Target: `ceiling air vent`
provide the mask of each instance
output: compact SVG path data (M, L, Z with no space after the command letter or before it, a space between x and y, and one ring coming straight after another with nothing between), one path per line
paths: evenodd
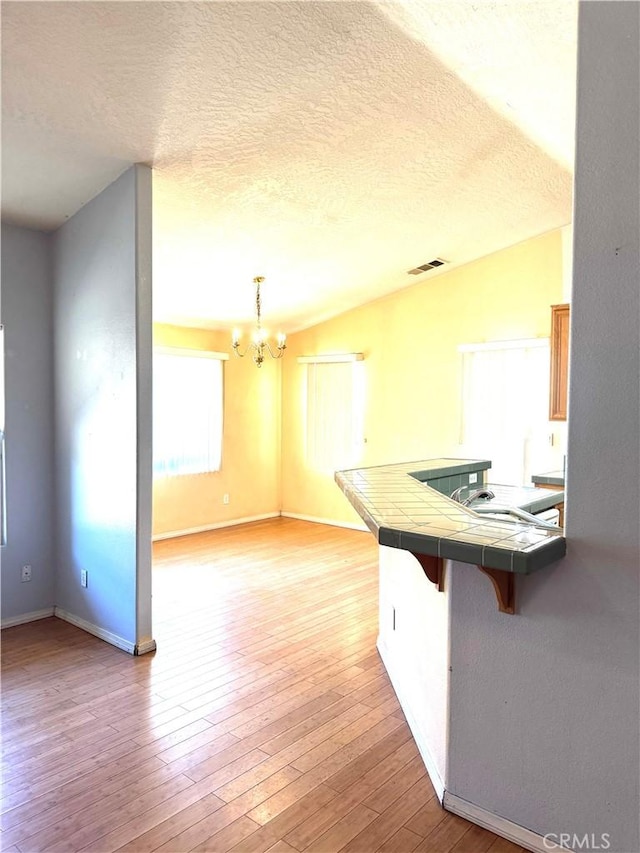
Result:
M425 272L443 265L448 262L440 258L436 258L426 263L408 271L408 274L413 275L419 275Z

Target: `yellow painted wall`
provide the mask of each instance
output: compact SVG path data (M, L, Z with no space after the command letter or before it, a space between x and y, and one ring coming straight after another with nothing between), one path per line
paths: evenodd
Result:
M225 415L222 470L216 473L163 479L154 481L154 536L282 511L322 519L362 524L330 476L310 469L304 456L304 412L305 365L297 364L297 356L333 352L364 352L367 378L365 428L367 441L360 465L374 465L443 455L459 456L460 394L460 343L549 336L551 305L562 301L562 237L558 230L437 276L288 337L286 356L281 362L266 361L259 371L251 361L231 358L225 364ZM229 351L229 333L156 324L153 339L157 345ZM224 493L230 493L230 505L221 502Z
M153 535L196 528L280 511L280 420L281 382L279 362L265 362L259 370L250 359L237 359L233 355L224 364L224 422L222 470L214 473L155 479L153 491ZM168 346L230 352L230 333L157 324L154 328L154 345ZM230 504L223 505L224 493L230 494Z
M282 512L356 523L360 521L329 475L310 470L304 459L304 401L305 365L297 364L297 356L336 352L362 352L365 356L367 387L365 433L367 441L360 465L365 466L441 456L461 456L457 445L460 423L461 357L456 348L462 343L548 336L550 332L550 306L562 301L562 252L561 231L551 232L456 269L442 273L392 295L360 307L289 337L286 357L282 364Z

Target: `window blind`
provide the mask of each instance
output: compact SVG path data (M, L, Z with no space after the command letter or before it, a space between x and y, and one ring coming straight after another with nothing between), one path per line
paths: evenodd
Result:
M364 365L362 361L353 360L346 362L311 362L307 364L307 462L317 471L330 472L344 468L354 467L360 460L364 442L363 428L364 416Z
M153 394L153 434L154 476L158 477L205 473L221 470L223 419L223 371L221 354L179 350L161 350L154 353Z
M473 458L487 458L493 461L489 476L492 482L519 485L527 483L536 469L544 470L549 461L548 426L549 364L549 339L535 339L460 346L462 357L462 403L461 442L465 454Z

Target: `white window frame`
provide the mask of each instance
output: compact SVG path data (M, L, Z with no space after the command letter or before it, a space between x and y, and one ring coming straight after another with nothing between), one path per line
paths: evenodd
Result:
M219 381L218 387L212 389L213 393L219 396L219 421L214 424L213 443L208 445L203 441L199 457L189 459L185 456L180 460L179 442L175 444L176 449L173 454L166 453L162 464L157 457L158 438L162 433L162 427L158 422L159 415L157 399L155 395L156 387L154 380L154 423L153 428L154 436L153 479L180 476L188 476L200 474L214 473L221 470L222 460L222 446L224 426L224 377L223 362L229 359L228 353L177 347L157 346L154 349L154 362L156 357L168 356L175 358L214 360L220 364ZM180 407L176 408L171 406L171 415L181 415ZM210 416L215 418L215 412L211 412ZM195 433L193 439L201 438ZM154 363L154 377L156 374L156 367Z
M517 485L523 485L529 481L533 469L537 464L546 465L544 461L536 462L548 456L548 429L549 337L509 340L464 344L457 346L461 359L461 370L460 431L459 442L465 453L477 457L492 458L494 482ZM536 395L531 400L538 400L532 409L530 405L531 384L526 374L518 374L511 383L504 386L506 390L512 389L513 402L509 407L509 413L519 413L522 417L516 417L519 432L507 430L500 441L490 447L494 428L502 428L501 417L492 410L483 413L478 396L480 388L471 389L469 385L472 368L471 360L474 354L492 351L506 353L511 350L526 354L527 350L547 350L543 368L532 375L536 382ZM492 432L492 436L479 441L475 431L469 427L471 409L475 418L481 417L482 422ZM494 414L498 419L492 425ZM501 455L504 449L504 461Z
M365 441L364 434L364 407L365 379L362 353L339 353L298 357L298 362L306 365L305 402L305 453L307 464L316 471L329 474L337 470L355 467L361 460ZM331 381L335 381L338 398L331 398Z

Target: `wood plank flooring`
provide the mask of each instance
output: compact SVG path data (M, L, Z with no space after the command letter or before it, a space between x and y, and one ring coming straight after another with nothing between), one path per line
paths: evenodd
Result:
M393 853L522 853L522 849L440 808L375 647L377 616L377 547L369 534L281 518L157 543L154 547L154 633L158 652L136 659L53 617L2 631L3 780L0 842L5 853L48 851L206 851L244 853Z

